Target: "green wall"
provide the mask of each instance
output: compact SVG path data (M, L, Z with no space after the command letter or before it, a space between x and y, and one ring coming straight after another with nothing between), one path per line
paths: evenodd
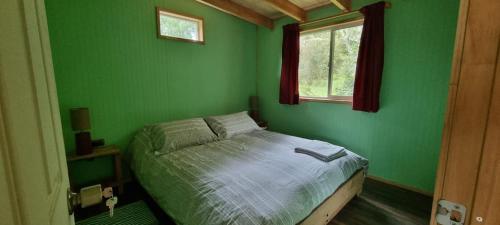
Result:
M146 124L185 118L233 112L247 109L248 96L256 94L256 26L193 1L165 0L132 0L110 1L87 0L81 1L59 0L45 0L52 48L53 59L66 147L69 153L74 150L74 140L69 121L69 109L73 107L89 107L91 111L92 133L93 138L104 138L107 144L116 144L125 149L134 132ZM160 39L156 38L156 28L155 5L180 12L205 17L205 45ZM90 183L99 178L112 174L113 168L111 158L71 164L70 173L76 183Z
M377 113L368 113L353 111L349 105L325 103L303 103L296 106L280 105L278 101L281 58L282 26L294 21L287 18L277 21L274 30L259 27L257 33L257 91L261 99L263 117L268 120L271 129L295 135L331 141L345 146L370 160L369 174L429 192L433 191L447 96L447 85L449 80L458 8L458 0L421 0L415 1L393 0L391 9L386 10L385 25L385 62L381 95L381 110ZM335 7L325 7L308 14L310 20L340 13ZM355 0L353 8L358 8L373 1Z
M46 0L46 5L54 65L66 146L69 153L75 148L69 121L69 108L84 106L91 108L93 138L105 138L107 143L126 147L134 132L145 124L199 116L227 113L246 109L248 96L257 93L261 99L262 114L273 130L300 136L321 139L344 145L370 160L370 174L430 192L433 188L446 101L458 7L456 0L420 0L416 1L392 0L393 8L386 10L386 53L381 96L381 110L375 114L352 111L348 105L321 103L304 103L297 106L279 105L278 98L281 57L281 26L293 22L290 18L278 19L274 30L256 26L192 1L180 0L151 0L95 1ZM206 45L201 45L156 38L155 5L205 18ZM111 158L71 164L70 170L73 180L79 183L92 183L98 178L110 175L113 169ZM310 20L339 13L335 7L325 7L309 13ZM375 1L357 0L353 2L355 8Z

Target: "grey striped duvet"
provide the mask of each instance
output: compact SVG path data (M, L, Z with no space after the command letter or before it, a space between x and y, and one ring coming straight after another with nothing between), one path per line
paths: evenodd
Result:
M357 171L367 167L368 161L348 150L346 156L327 163L307 155L295 153L293 148L310 140L262 130L254 131L250 133L237 135L229 139L183 149L158 156L154 156L148 130L144 130L137 135L131 146L132 168L140 183L160 206L169 215L179 224L194 225L245 224L273 224L292 225L300 222Z

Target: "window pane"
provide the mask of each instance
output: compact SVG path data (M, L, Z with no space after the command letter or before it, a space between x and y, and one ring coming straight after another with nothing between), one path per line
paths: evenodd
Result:
M196 21L168 15L162 12L160 15L160 34L163 36L167 36L186 39L193 40L199 40L199 28L198 30L199 23Z
M331 30L326 30L317 32L302 34L300 38L300 49L299 72L299 92L300 96L315 97L328 97L328 84L329 64L330 44Z
M354 27L339 30L335 30L335 43L333 52L332 73L332 86L331 95L336 96L352 96L353 92L355 73L360 40L362 30L362 26L358 26Z

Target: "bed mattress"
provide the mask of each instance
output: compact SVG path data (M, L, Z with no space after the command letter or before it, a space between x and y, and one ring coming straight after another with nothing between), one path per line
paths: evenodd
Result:
M307 155L295 153L294 148L310 140L264 130L238 135L229 139L183 149L163 155L156 155L152 149L148 130L144 129L136 136L131 144L131 167L139 182L163 210L179 224L192 225L246 224L261 225L267 224L280 225L294 225L306 218L312 211L331 195L346 181L359 170L368 168L368 160L348 151L346 156L327 163Z

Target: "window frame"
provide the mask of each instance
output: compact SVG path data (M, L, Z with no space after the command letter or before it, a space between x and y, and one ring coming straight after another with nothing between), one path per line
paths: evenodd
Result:
M299 96L299 102L318 102L335 103L348 104L352 104L353 100L353 96L343 96L331 95L332 81L332 70L333 52L333 48L330 47L329 62L328 81L328 97L323 97ZM357 18L345 21L330 24L322 26L309 29L305 29L300 31L300 35L313 32L317 32L325 30L339 30L358 26L362 26L364 22L364 18L362 16L361 18ZM331 36L330 42L330 46L333 44L333 39ZM333 36L334 32L331 33Z
M163 39L165 39L181 41L200 44L205 44L204 31L205 30L204 25L204 18L187 14L177 12L167 9L159 7L156 7L157 37ZM181 19L193 21L197 23L198 25L198 39L200 40L194 40L190 39L171 36L161 34L161 30L160 15L162 14Z

